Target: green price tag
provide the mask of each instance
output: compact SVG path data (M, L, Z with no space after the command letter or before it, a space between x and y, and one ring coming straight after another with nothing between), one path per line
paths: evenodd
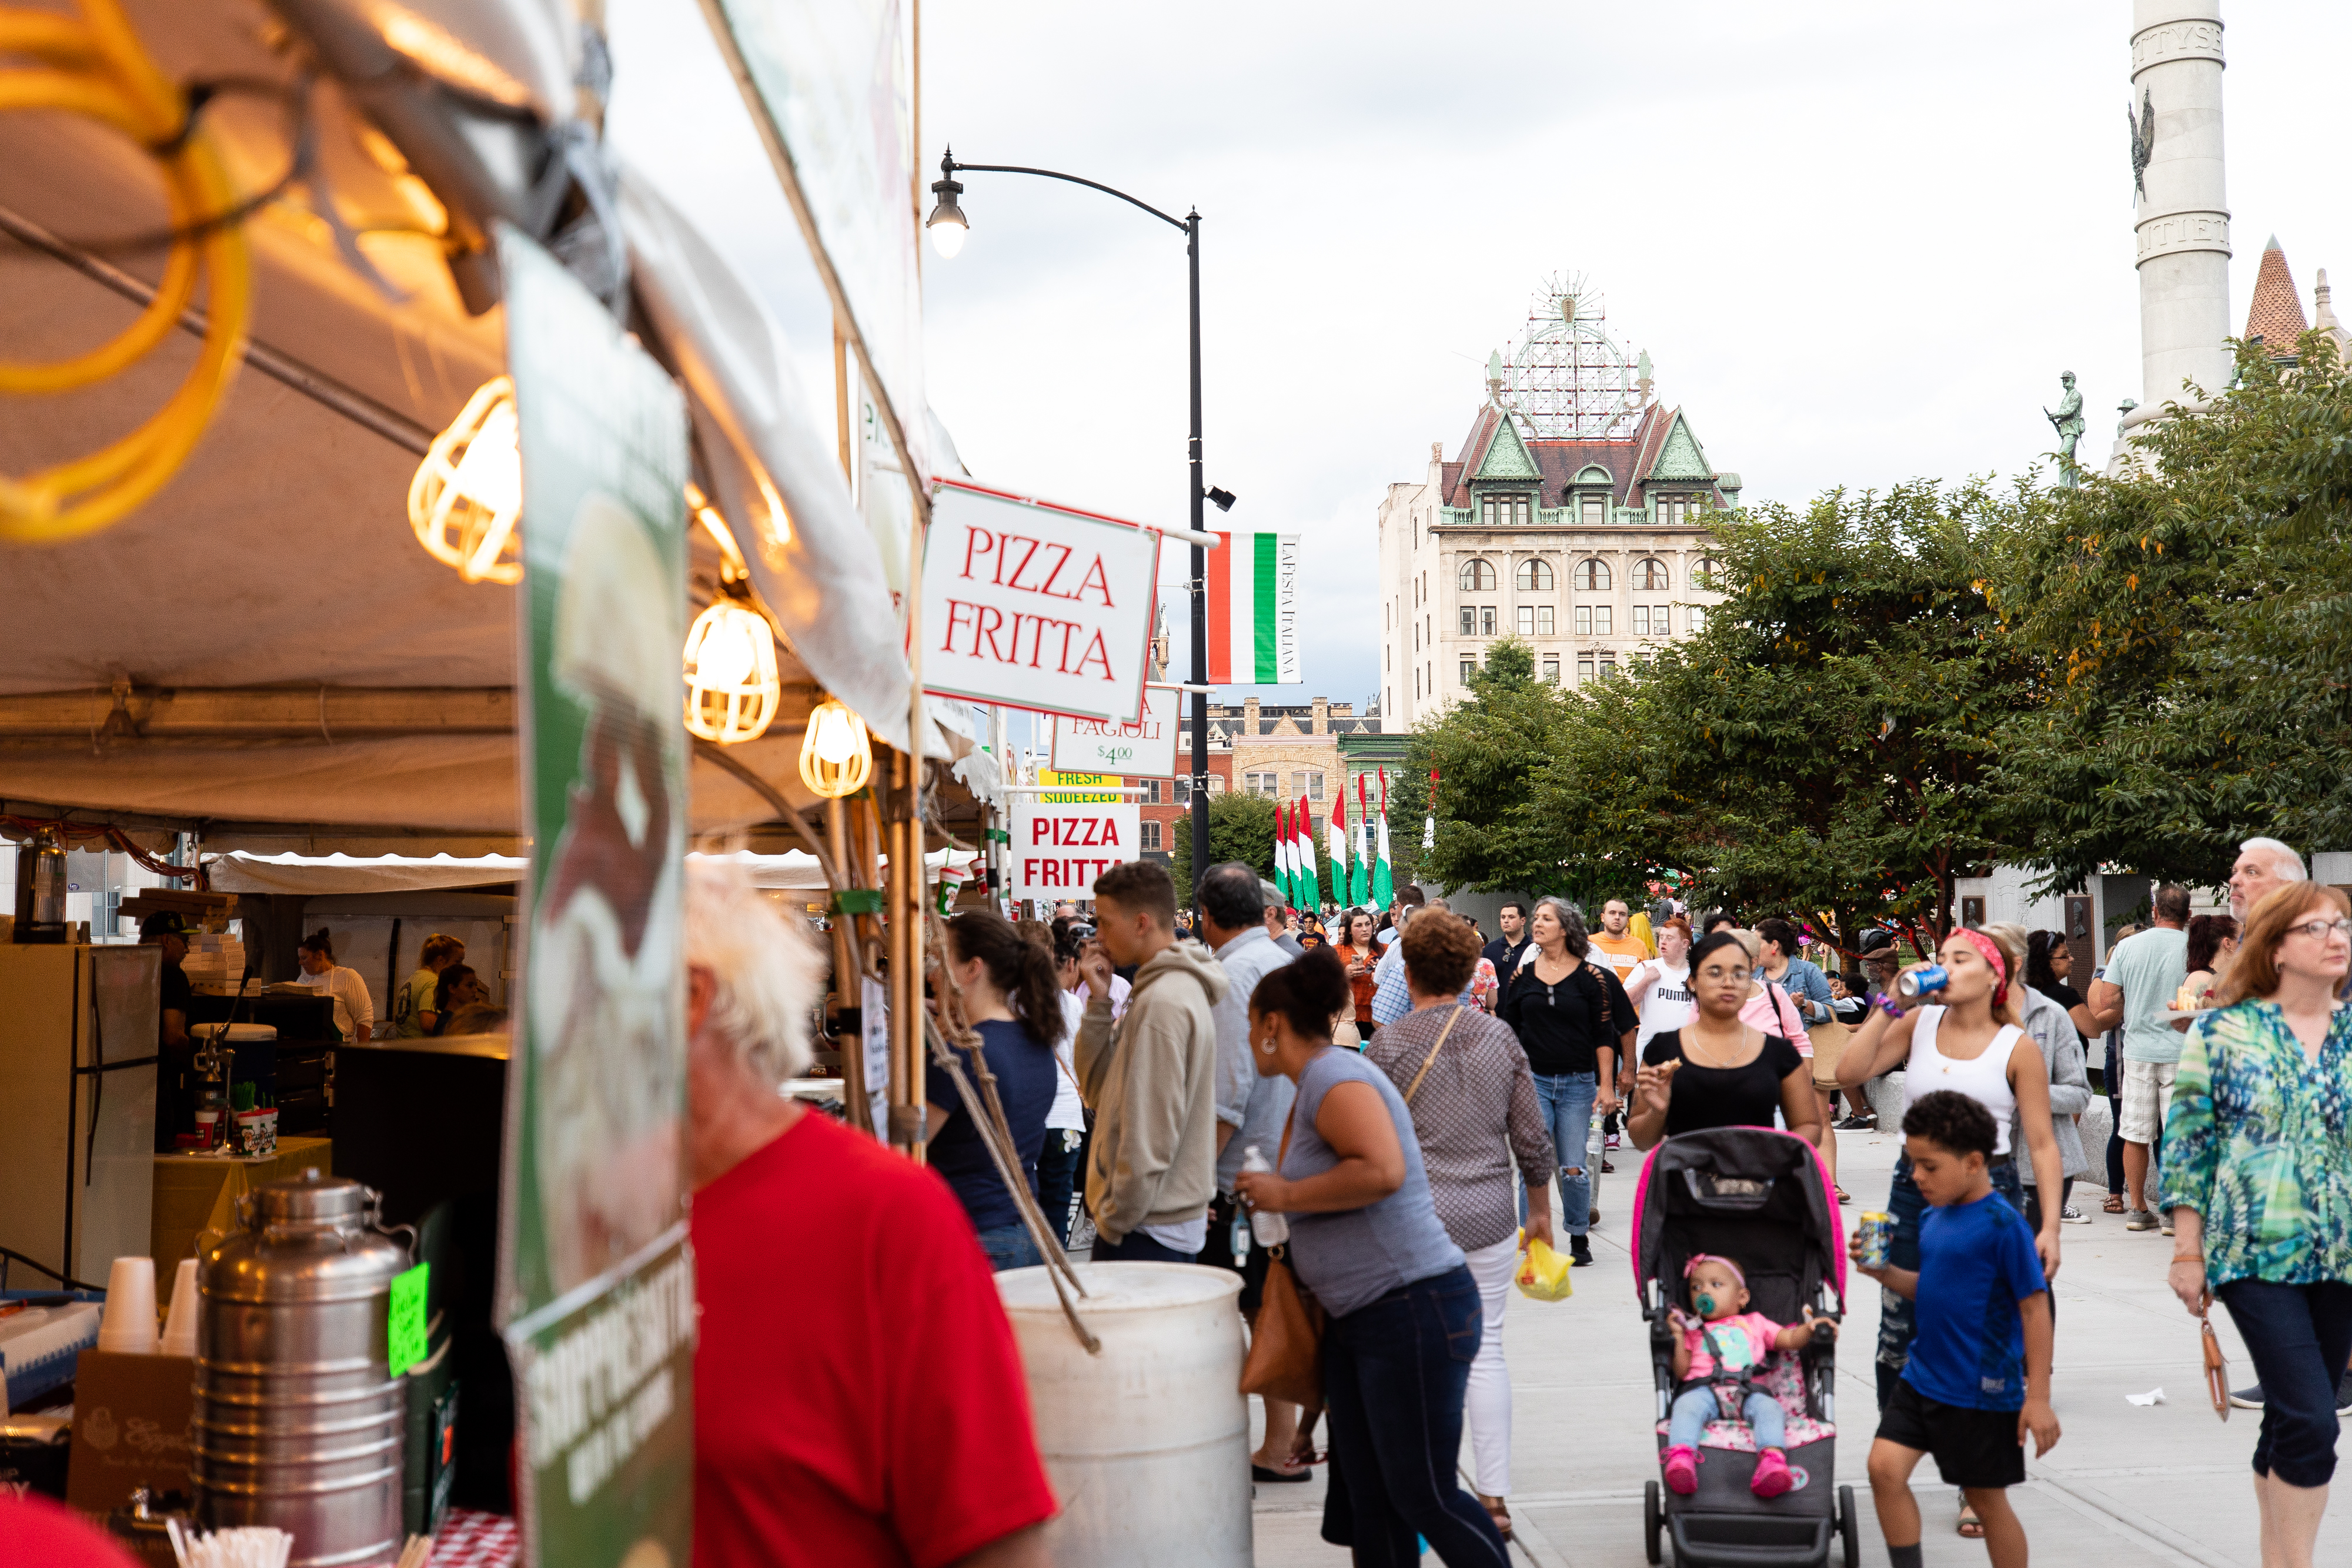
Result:
M388 1333L388 1354L391 1375L396 1376L424 1359L427 1352L426 1300L429 1263L421 1263L394 1278L391 1287Z

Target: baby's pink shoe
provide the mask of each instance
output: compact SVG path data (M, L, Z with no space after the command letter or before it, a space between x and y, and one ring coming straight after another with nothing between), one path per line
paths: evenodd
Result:
M1694 1448L1687 1446L1679 1446L1668 1449L1665 1457L1664 1476L1668 1488L1677 1495L1689 1496L1696 1492L1697 1458Z
M1753 1494L1761 1499L1776 1498L1791 1490L1795 1479L1780 1450L1766 1450L1760 1456L1750 1483Z

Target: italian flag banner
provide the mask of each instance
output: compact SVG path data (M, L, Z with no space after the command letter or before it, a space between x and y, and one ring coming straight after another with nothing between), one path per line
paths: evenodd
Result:
M1297 640L1298 534L1227 532L1223 547L1207 551L1207 680L1214 685L1297 684L1303 682Z
M1350 856L1345 798L1344 774L1327 828L1333 899L1338 902L1346 902L1349 897Z
M1286 830L1287 809L1277 801L1274 843L1275 880L1279 894L1286 904L1292 902L1292 861L1291 847Z
M1359 797L1355 852L1349 888L1349 901L1355 905L1364 905L1372 899L1372 814L1369 801L1367 776L1360 773L1355 780Z
M1387 909L1392 901L1394 894L1388 810L1386 772L1381 772L1381 798L1378 821L1376 858L1372 879L1372 902L1380 909Z
M1303 911L1314 911L1319 908L1320 890L1312 834L1311 819L1306 798L1301 795L1292 819L1294 856L1297 870L1294 891L1293 906Z

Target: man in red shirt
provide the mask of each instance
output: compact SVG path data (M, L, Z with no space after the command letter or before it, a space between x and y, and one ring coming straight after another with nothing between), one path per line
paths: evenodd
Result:
M700 1328L696 1360L695 1568L1044 1568L1043 1527L1057 1510L1034 1440L1023 1371L989 1265L958 1201L940 1176L779 1095L778 1085L809 1061L803 1026L822 977L814 948L732 870L693 862L688 885L689 1139Z

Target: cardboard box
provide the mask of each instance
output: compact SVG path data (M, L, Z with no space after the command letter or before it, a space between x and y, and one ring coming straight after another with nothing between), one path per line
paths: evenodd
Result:
M144 1485L156 1497L167 1491L189 1493L194 1406L192 1358L92 1351L81 1352L77 1368L67 1495L68 1504L86 1514L103 1515L128 1503L133 1490Z

